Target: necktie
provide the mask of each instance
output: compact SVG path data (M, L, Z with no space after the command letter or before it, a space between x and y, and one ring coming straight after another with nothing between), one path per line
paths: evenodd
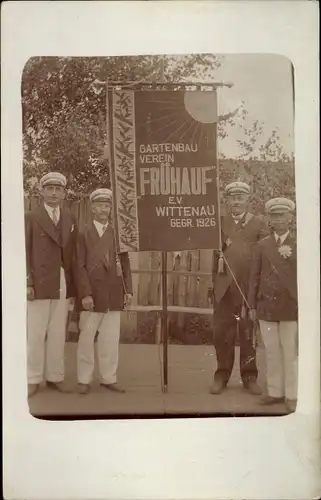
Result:
M59 224L58 223L58 212L57 208L54 208L52 212L52 219L55 225Z
M107 225L103 225L102 228L102 234L104 234L107 228Z

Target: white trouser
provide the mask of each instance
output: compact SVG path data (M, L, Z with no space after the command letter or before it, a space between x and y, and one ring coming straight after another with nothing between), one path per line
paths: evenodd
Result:
M105 384L111 384L117 381L118 356L120 331L120 311L110 311L106 313L102 313L83 311L80 315L80 332L77 353L77 366L78 382L84 384L88 384L92 381L95 361L94 341L97 331L99 332L97 342L97 349L100 377L100 381Z
M36 299L31 301L27 301L27 375L29 384L40 384L44 379L51 382L61 382L64 378L64 353L67 321L68 315L69 301L66 297L66 284L64 271L61 268L60 285L60 299Z
M260 328L263 341L265 347L267 378L267 386L269 395L276 398L283 397L292 400L297 400L298 368L298 326L296 321L284 321L276 322L259 320Z

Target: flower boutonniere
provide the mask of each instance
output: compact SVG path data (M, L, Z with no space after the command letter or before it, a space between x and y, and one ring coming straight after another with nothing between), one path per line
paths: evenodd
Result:
M290 257L291 257L292 253L292 248L288 245L281 245L278 249L278 251L283 258L286 259Z
M232 243L232 239L231 241L230 237L227 237L226 241L225 242L226 246L229 247Z
M73 232L75 227L75 224L72 224L71 228L71 232Z

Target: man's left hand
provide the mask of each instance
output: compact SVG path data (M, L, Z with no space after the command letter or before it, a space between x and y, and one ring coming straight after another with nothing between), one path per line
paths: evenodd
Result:
M124 306L125 308L130 306L131 304L133 295L131 294L125 294L124 301Z

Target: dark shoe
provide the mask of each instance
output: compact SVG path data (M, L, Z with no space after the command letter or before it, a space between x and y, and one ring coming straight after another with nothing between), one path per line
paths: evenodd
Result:
M244 388L249 392L254 395L261 395L262 392L260 387L259 386L256 381L251 381L253 380L246 382L244 382Z
M114 392L123 393L125 393L125 391L119 384L115 383L111 384L107 384L101 383L100 385L105 388L110 390Z
M89 393L90 389L90 385L88 384L83 384L79 383L78 386L78 392L79 394L83 394L84 395Z
M227 384L223 379L217 378L219 379L214 380L213 386L211 387L210 392L212 394L216 395L221 394L225 389Z
M267 396L262 397L260 401L260 404L264 406L268 406L276 404L283 403L284 401L284 397L278 398L270 396L267 395Z
M64 382L56 382L58 383L47 381L47 386L52 389L59 391L57 392L66 393L70 393L73 391L65 385Z
M296 410L297 401L295 400L286 399L286 406L288 410L290 413L294 413Z
M38 390L40 386L40 384L28 384L28 398L30 398L35 395Z

